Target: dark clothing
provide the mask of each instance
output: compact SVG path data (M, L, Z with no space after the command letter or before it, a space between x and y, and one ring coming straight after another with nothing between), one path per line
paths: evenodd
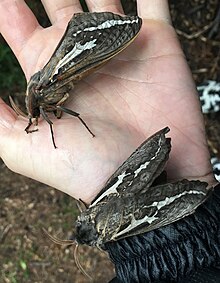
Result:
M111 259L115 265L116 274L116 278L111 281L111 283L169 283L173 282L188 283L220 283L220 184L215 187L215 189L207 201L197 208L195 213L167 226L139 235L123 239L116 242L107 243L106 247Z

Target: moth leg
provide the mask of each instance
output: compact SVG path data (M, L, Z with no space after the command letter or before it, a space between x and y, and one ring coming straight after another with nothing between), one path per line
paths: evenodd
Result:
M73 111L62 106L58 105L57 108L59 110L73 116L78 118L85 127L94 138L95 136L91 130L89 128L82 118L81 118L79 113Z
M38 131L38 129L30 130L29 129L33 123L32 120L32 118L29 118L29 122L26 128L25 129L25 130L27 134L32 133ZM38 124L38 120L36 118L36 124L35 122L36 126Z
M86 210L87 208L88 210L88 205L81 199L78 200L76 199L77 206L80 212L82 212Z
M69 93L65 93L63 97L56 105L57 106L62 106L69 97ZM57 109L56 110L55 116L59 119L60 119L62 115L62 111Z
M49 118L47 114L46 114L44 110L40 105L40 112L42 116L47 123L49 124L50 128L51 135L53 144L55 149L58 147L56 145L55 142L53 128L53 123Z
M18 116L20 115L21 116L25 118L29 117L15 104L15 103L11 96L9 96L9 99L12 107ZM33 123L32 120L32 118L29 118L29 121L27 127L26 126L25 130L28 135L28 133L32 133L38 131L38 129L30 130L29 129ZM36 119L35 122L36 120L35 125L37 126L38 121L37 117Z

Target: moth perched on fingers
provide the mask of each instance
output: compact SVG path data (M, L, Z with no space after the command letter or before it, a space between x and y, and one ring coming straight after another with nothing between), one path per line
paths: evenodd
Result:
M48 116L48 112L53 112L57 118L61 118L61 113L65 112L78 118L91 134L94 135L80 116L80 114L64 107L63 105L69 97L69 91L83 78L103 65L129 45L135 38L140 30L143 21L137 16L122 16L108 12L102 12L100 13L83 13L75 14L70 21L66 30L51 58L42 70L33 75L27 85L26 98L26 105L29 121L28 125L25 130L28 134L36 130L30 130L34 118L36 126L41 115L47 122L50 126L53 144L56 149L52 126L53 124ZM13 102L12 105L17 113L21 114Z
M145 141L118 169L109 179L104 187L88 207L79 215L75 225L75 239L78 244L84 244L104 248L105 243L117 240L149 231L165 226L193 213L197 207L206 200L211 190L205 182L197 181L181 180L173 183L167 182L166 178L161 178L164 174L164 168L168 159L171 148L171 139L165 136L170 128L164 128Z

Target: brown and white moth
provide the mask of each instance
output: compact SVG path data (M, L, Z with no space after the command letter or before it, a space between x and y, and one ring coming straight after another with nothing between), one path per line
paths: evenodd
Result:
M108 180L103 188L88 207L81 201L79 201L81 213L78 217L75 223L75 231L72 240L60 240L51 236L44 228L44 232L57 244L68 245L76 244L74 255L76 264L85 276L91 278L85 271L78 260L77 253L78 246L84 244L104 249L107 242L116 241L131 236L140 234L165 226L189 215L195 212L195 209L207 199L212 190L208 184L197 180L191 181L185 179L172 183L166 181L166 174L164 170L171 148L171 139L165 137L169 130L168 126L153 135L140 145L136 150L115 172Z
M70 21L64 34L52 56L43 69L32 76L27 86L26 97L26 105L29 121L28 125L25 130L28 134L34 130L29 130L34 118L37 126L40 115L49 123L51 131L54 147L56 148L51 121L48 116L47 112L53 112L57 118L61 118L61 113L65 112L78 118L92 135L93 134L78 113L64 107L63 105L69 96L69 91L83 78L100 67L109 60L121 51L132 42L137 35L142 25L142 20L137 16L122 16L108 12L103 12L99 13L76 13ZM21 113L14 104L12 100L11 102L16 112Z
M88 207L79 215L75 225L75 241L79 244L85 244L98 247L103 248L105 243L117 240L149 231L165 226L193 213L197 207L206 200L211 190L206 182L182 180L172 183L162 179L165 165L168 159L171 148L171 139L165 136L170 128L164 128L149 138L141 145L137 149L116 171L109 179L104 187Z

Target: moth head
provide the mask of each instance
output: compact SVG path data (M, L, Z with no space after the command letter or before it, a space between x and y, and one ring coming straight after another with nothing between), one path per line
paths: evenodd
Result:
M75 225L75 239L78 244L85 244L91 246L95 246L97 245L97 241L99 236L95 226L95 223L92 222L89 216L85 216L81 214L78 218Z

